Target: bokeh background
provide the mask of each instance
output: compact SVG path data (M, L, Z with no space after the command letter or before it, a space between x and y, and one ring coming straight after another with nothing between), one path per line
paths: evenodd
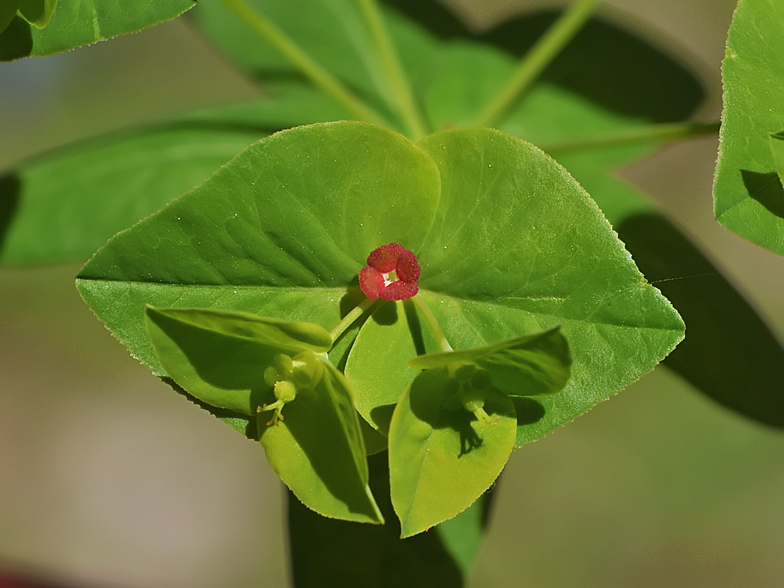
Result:
M31 575L76 587L229 588L288 586L283 490L258 447L171 391L128 355L81 301L72 283L80 264L37 268L0 268L0 571ZM665 368L658 368L622 393L549 436L514 453L502 477L489 533L470 583L471 587L771 587L784 586L784 434L731 413L698 393ZM235 71L182 19L138 33L52 57L0 64L0 170L43 150L180 111L262 95ZM712 137L671 145L622 174L649 195L723 270L784 339L784 260L725 231L712 219L711 187L718 140ZM702 78L710 96L698 120L716 120L720 111L720 62L735 0L611 0L601 15L626 25L687 64ZM450 0L457 12L478 27L488 27L506 16L535 7L556 6L561 3L514 0Z

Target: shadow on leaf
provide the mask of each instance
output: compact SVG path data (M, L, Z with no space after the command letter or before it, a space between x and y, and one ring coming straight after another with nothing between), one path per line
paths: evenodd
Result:
M777 172L765 173L761 173L745 170L741 170L742 179L750 197L758 202L773 214L784 219L784 188Z
M10 61L29 56L33 48L32 32L31 25L17 15L0 35L0 61Z

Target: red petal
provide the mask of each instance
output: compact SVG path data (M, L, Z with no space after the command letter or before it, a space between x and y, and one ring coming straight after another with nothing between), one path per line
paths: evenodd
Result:
M411 283L398 280L386 286L380 293L380 297L384 300L392 301L409 299L418 293L418 285L414 283Z
M376 268L366 266L359 272L359 283L362 291L370 300L377 300L381 292L384 288L385 281L382 273L375 269Z
M389 243L389 244L379 247L370 253L367 260L368 265L376 269L382 273L388 273L395 269L399 255L406 250L402 246L397 243Z
M407 250L403 250L400 254L397 261L396 272L398 278L402 281L412 283L417 281L421 274L421 269L415 255L411 252Z

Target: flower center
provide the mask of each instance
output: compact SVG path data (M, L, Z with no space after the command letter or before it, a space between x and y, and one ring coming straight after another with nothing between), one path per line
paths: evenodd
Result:
M421 273L421 269L415 255L397 243L390 243L373 250L368 257L367 264L359 273L359 279L360 287L365 295L372 300L380 298L384 300L404 300L412 297L418 293L417 281Z

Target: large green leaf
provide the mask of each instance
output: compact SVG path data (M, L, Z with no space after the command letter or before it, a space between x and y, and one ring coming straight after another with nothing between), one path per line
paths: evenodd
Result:
M743 237L780 255L784 255L784 191L770 146L769 134L780 132L784 127L784 59L781 54L784 43L784 5L776 0L739 0L728 36L726 52L722 67L724 90L724 103L719 152L714 185L714 210L717 220L725 227Z
M0 35L0 62L28 56L42 56L64 51L142 29L176 17L194 6L194 0L155 0L151 2L140 2L136 0L60 0L53 12L49 11L51 0L25 0L19 3L36 22L33 26L18 15ZM51 19L45 28L39 28L46 19L48 11ZM40 2L43 8L35 6L36 1Z
M57 150L18 165L0 177L0 263L9 264L47 263L86 259L116 233L150 215L184 192L193 188L253 142L281 128L345 117L344 111L327 97L301 84L280 82L267 89L268 97L255 101L197 111L147 129L113 135Z
M533 401L547 416L519 423L518 444L525 443L568 421L651 369L682 338L682 324L667 302L645 282L593 202L565 172L541 152L513 137L489 130L452 131L432 136L422 144L431 157L399 135L369 125L347 122L298 128L272 136L243 153L199 188L172 203L162 211L111 240L83 269L77 282L82 295L133 354L164 376L144 329L144 304L162 307L208 307L251 312L289 320L304 320L332 329L341 317L340 302L372 249L394 240L417 252L423 268L422 291L456 349L478 347L559 324L573 347L574 377L562 394ZM382 360L374 369L388 371ZM541 412L532 406L529 415Z
M392 502L401 524L401 537L414 535L458 514L472 504L493 482L500 473L514 447L517 427L514 405L509 397L492 388L483 392L483 408L489 419L479 420L462 407L448 407L447 402L451 398L447 384L451 380L445 367L422 372L401 396L391 422L389 432L389 460Z

